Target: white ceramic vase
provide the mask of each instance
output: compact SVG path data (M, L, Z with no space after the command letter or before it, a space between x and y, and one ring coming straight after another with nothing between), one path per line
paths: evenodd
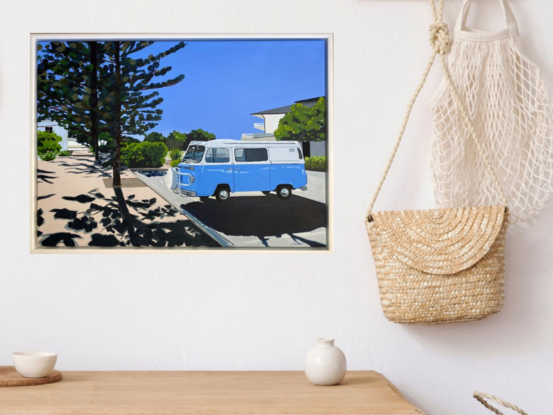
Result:
M334 339L318 339L316 345L310 349L306 356L305 363L305 373L307 377L313 384L321 386L329 386L339 384L343 379L347 370L347 365L345 356L341 349L334 345Z

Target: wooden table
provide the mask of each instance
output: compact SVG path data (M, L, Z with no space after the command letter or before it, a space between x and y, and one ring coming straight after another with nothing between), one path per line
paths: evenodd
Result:
M102 414L181 415L235 415L239 414L260 415L301 415L305 414L330 415L419 415L424 413L406 401L395 387L380 374L371 371L349 372L340 386L318 387L309 383L302 372L63 372L62 382L38 386L0 388L0 414L83 415Z

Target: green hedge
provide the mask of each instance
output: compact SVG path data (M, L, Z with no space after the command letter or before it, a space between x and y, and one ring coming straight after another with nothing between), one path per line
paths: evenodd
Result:
M316 157L305 157L305 169L307 170L318 171L326 172L326 157L324 156L320 156Z
M121 163L131 168L142 167L154 167L152 168L160 167L164 164L168 150L167 146L163 143L159 142L148 142L131 143L123 146L121 150Z
M46 151L48 152L39 153L38 155L41 160L46 161L51 161L55 159L58 154L58 152L52 151Z
M62 146L60 145L62 138L58 135L52 132L38 131L37 134L37 151L39 154L49 153L51 152L58 153L62 150Z
M177 148L173 148L169 150L169 158L173 161L177 160L179 161L181 160L183 155L183 151Z

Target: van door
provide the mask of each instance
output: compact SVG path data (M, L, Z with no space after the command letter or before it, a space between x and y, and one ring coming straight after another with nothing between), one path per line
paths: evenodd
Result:
M234 167L235 192L250 191L267 191L274 190L269 187L271 186L270 165L268 159L268 152L266 148L234 148L234 156L235 160Z
M232 165L230 159L230 152L228 148L208 148L205 157L205 165L201 166L202 171L199 186L198 196L209 196L213 195L218 185L223 184L229 185L231 192L234 191L234 182Z

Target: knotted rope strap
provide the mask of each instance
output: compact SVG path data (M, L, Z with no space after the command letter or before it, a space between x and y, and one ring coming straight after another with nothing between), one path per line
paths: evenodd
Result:
M494 396L486 394L479 392L474 392L473 397L479 401L483 405L490 410L498 415L503 415L503 413L498 410L490 405L486 400L487 399L494 401L502 405L507 408L511 409L517 412L522 415L529 415L518 407L502 400Z
M372 218L371 215L374 205L389 171L398 149L406 128L412 109L425 83L436 56L440 54L440 59L443 73L456 105L461 113L464 122L467 127L486 168L499 192L503 204L507 207L507 200L502 188L477 136L474 127L465 107L453 83L446 61L445 57L449 52L451 48L451 42L448 27L442 20L443 12L443 0L438 0L436 5L435 0L429 0L434 18L434 21L430 27L430 42L432 46L433 52L425 68L422 78L409 102L405 115L403 119L400 131L395 143L391 156L367 210L366 216L371 222Z

